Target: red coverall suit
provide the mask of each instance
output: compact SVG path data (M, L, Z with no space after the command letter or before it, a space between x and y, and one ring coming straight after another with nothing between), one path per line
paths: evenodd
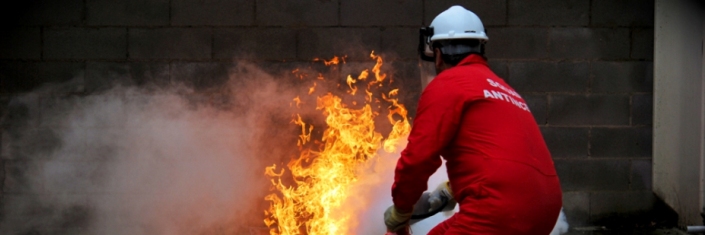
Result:
M552 159L537 125L524 100L508 85L489 69L483 57L472 54L455 66L440 73L422 93L408 144L397 164L392 192L394 204L401 211L410 211L426 187L427 179L442 165L441 154L446 160L447 171L454 198L459 202L460 208L459 212L434 228L429 234L435 235L442 234L525 234L548 235L555 225L562 205L562 194Z

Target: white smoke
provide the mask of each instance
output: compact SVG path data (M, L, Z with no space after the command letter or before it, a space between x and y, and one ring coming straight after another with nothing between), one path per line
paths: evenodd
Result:
M569 225L566 218L562 207L561 210L555 226L550 234L551 235L559 235L567 233L569 229Z
M3 123L3 156L8 173L4 189L0 234L224 234L242 233L253 226L262 226L264 199L269 183L263 175L264 165L279 161L281 156L267 155L292 140L270 137L265 146L261 140L277 134L274 122L279 112L289 115L285 110L294 91L277 84L271 76L251 66L239 65L229 74L232 78L221 89L203 92L178 85L161 88L143 88L131 86L120 86L90 95L59 97L54 96L59 86L49 86L31 93L14 97Z
M383 215L385 210L392 205L391 188L394 177L394 171L399 154L397 153L390 154L380 150L377 158L372 165L363 169L367 172L362 173L357 184L355 185L353 191L356 193L349 198L346 207L356 212L353 221L358 221L348 234L386 234ZM412 225L411 229L414 234L426 234L434 227L438 224L451 216L458 208L453 211L440 213L420 221ZM447 180L446 168L444 163L429 179L428 184L428 189L433 189L439 184ZM404 149L400 145L398 149Z

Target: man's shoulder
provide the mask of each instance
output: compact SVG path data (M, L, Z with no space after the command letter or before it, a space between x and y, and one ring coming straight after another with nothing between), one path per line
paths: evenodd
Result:
M452 68L448 69L437 75L436 80L443 81L451 83L456 82L466 83L480 80L484 80L488 75L488 70L480 66L466 65L461 66L456 66Z
M473 91L483 86L481 83L487 79L480 73L476 73L471 70L470 71L461 68L457 69L455 67L444 71L436 76L428 85L424 91L424 93L428 92L436 94L442 93L442 95L447 96L459 95L464 96Z

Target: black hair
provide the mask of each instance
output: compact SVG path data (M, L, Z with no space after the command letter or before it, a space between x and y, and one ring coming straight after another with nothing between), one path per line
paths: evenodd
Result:
M449 55L450 54L441 54L442 60L447 64L454 66L471 54L476 54L480 55L484 57L484 50L485 48L483 43L478 39L461 39L457 40L448 40L443 42L445 43L435 42L433 44L433 48L442 48L443 44L450 45L463 45L471 47L480 47L480 51L474 51L466 53Z

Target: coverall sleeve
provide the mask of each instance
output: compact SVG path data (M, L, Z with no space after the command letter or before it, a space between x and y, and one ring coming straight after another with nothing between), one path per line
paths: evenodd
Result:
M440 153L455 136L459 125L466 101L462 89L448 82L440 81L437 77L423 92L420 99L416 115L406 148L402 151L401 156L397 163L392 191L393 202L400 211L411 211L416 202L427 188L427 180L442 164Z

